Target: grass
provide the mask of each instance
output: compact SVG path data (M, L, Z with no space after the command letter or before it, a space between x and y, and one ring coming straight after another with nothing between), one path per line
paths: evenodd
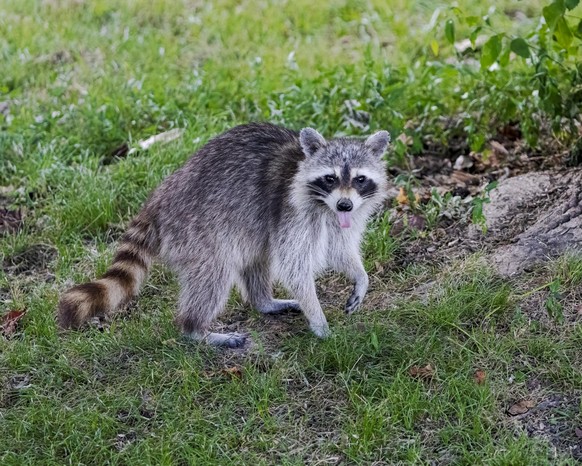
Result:
M571 319L580 300L582 259L575 255L561 258L526 282L499 279L478 257L444 267L422 265L391 267L391 261L402 244L389 235L390 223L385 216L372 223L365 245L366 266L373 276L368 308L347 319L340 310L349 287L328 277L321 282L322 296L334 335L323 342L312 337L301 317L263 318L234 299L220 321L231 329L251 332L253 345L245 351L221 351L189 343L180 337L172 321L177 288L172 276L158 266L136 303L103 326L93 325L80 332L60 334L55 327L54 312L60 290L104 271L114 251L114 241L153 188L210 137L238 123L261 118L297 128L310 124L326 134L364 134L380 128L413 136L412 152L426 134L446 141L448 129L438 122L467 110L473 116L468 138L484 139L501 120L494 114L503 101L491 89L496 86L517 99L528 94L528 89L511 87L530 72L519 62L503 73L477 73L445 61L454 55L443 40L438 61L427 53L435 32L427 28L436 6L422 1L242 2L146 2L1 0L0 9L0 101L8 106L0 115L0 181L12 204L27 211L22 231L0 237L0 264L26 251L45 251L48 266L33 254L18 275L0 266L0 298L4 309L27 309L19 332L11 339L0 338L0 464L7 464L430 464L572 464L576 461L566 447L576 442L575 427L581 427L582 327ZM559 434L528 435L529 418L511 419L505 411L521 398L539 402L560 396L559 415L540 410L541 421L558 427ZM111 160L112 150L173 128L186 129L180 140ZM535 21L516 22L502 12L515 8L513 2L496 1L495 27L518 33ZM550 297L561 306L564 323L549 319L543 303ZM489 6L465 0L458 7L474 15L486 14ZM529 19L539 15L540 2L529 0L518 3ZM412 377L411 368L431 365L427 377ZM414 294L410 288L432 282L425 293ZM475 370L485 371L485 383L475 382ZM396 151L389 155L396 164L403 156ZM419 124L410 131L408 120Z

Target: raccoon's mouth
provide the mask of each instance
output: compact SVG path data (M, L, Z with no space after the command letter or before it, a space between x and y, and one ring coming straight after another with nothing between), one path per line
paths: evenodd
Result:
M351 226L351 212L339 211L337 213L339 222L341 228L350 228Z

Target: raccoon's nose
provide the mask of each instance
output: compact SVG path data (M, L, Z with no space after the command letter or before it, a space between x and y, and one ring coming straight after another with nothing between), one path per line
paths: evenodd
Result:
M337 206L337 210L341 212L348 212L352 210L353 206L353 205L352 201L346 198L343 198L338 201Z

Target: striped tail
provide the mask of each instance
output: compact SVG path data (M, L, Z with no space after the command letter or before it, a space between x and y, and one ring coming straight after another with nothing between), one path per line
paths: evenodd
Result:
M101 278L92 282L75 286L64 293L59 301L58 316L59 325L63 328L77 328L92 317L116 310L131 300L138 292L148 272L154 257L157 253L159 245L156 231L146 212L142 211L131 223L126 233L122 237L118 249L111 266Z

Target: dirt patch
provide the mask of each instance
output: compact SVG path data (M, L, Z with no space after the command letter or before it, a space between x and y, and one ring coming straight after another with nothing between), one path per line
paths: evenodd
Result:
M511 244L504 245L494 252L491 258L500 275L510 276L539 265L547 260L572 250L579 250L582 245L582 172L578 170L564 173L554 172L535 173L509 179L492 192L491 202L484 211L491 228L491 234L502 240L511 239Z
M40 243L32 245L23 250L5 258L2 263L2 268L5 273L17 275L33 275L45 273L50 269L52 262L56 259L58 252L56 248L50 245Z
M21 210L13 210L5 208L0 206L0 235L14 233L18 232L21 228L23 224L23 216Z
M7 234L12 234L18 232L22 227L24 214L22 209L18 208L13 208L12 203L11 194L13 191L13 187L0 187L0 236ZM0 114L2 107L0 103Z
M573 459L582 461L582 436L578 435L582 426L579 407L581 402L580 395L552 393L545 396L524 413L512 417L510 421L518 431L525 431L529 437L543 438L559 450L570 454Z
M557 317L552 317L548 309L551 304L552 295L552 291L545 287L543 289L536 291L536 286L530 286L531 281L526 285L522 284L518 285L518 289L523 289L525 297L519 303L521 309L527 316L541 323L550 328L567 324L573 324L582 323L582 291L577 289L569 290L565 293L560 293L559 300L560 312L563 322L557 320ZM545 286L548 282L544 282L538 281L538 287Z
M16 374L3 381L3 382L0 386L0 408L8 408L15 405L18 401L22 391L28 389L31 385L31 376L28 374Z
M406 159L406 167L390 166L390 172L398 185L393 189L386 207L394 213L391 233L403 240L392 265L403 267L419 262L440 263L458 259L478 250L490 254L501 275L511 275L533 267L541 261L530 260L535 255L543 260L580 246L577 233L581 198L577 197L576 183L582 184L581 169L565 169L575 162L576 143L569 149L552 136L548 126L543 124L542 136L536 147L529 147L525 141L518 120L499 127L479 151L471 151L462 119L452 117L441 119L442 132L441 136L425 135L421 154ZM476 198L484 196L486 186L494 180L499 185L491 193L491 204L482 204L489 231L484 236L480 229L471 225L471 209ZM416 205L399 205L398 192L400 186L407 186L406 194L413 190L417 198ZM412 146L414 140L404 133L396 138L407 146ZM497 255L493 256L496 248L511 244ZM448 205L442 205L445 194ZM435 208L443 211L435 216ZM537 222L541 223L527 233Z
M393 234L399 237L402 242L391 266L402 267L417 263L441 263L464 257L476 251L487 253L490 261L501 275L510 276L533 269L547 261L569 251L579 251L582 246L582 169L533 172L504 179L489 193L489 202L483 205L483 213L486 220L487 231L484 235L481 228L471 223L468 211L471 207L470 203L457 203L459 208L466 211L441 218L433 229L423 231L405 220L407 227L394 229ZM400 207L393 209L397 227L408 214Z

